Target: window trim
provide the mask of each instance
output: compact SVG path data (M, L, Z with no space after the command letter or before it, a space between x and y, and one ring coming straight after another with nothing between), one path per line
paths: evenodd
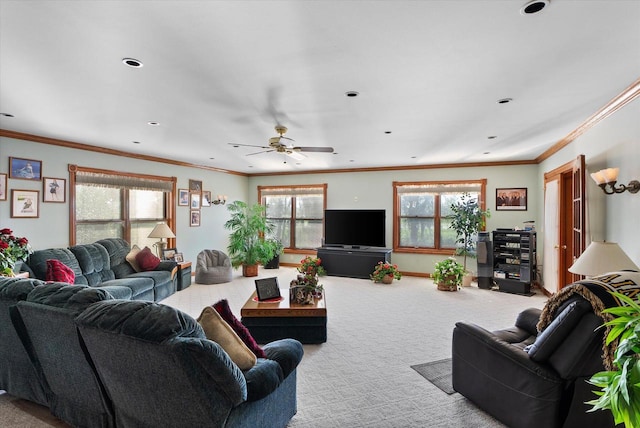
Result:
M432 248L418 248L402 247L399 245L400 241L399 230L400 232L400 204L398 188L405 186L447 185L466 184L480 185L480 192L479 203L482 210L486 210L486 191L487 179L477 179L473 180L436 180L430 181L392 182L393 190L393 253L400 253L428 254L445 255L453 255L456 249ZM440 206L436 205L434 232L434 243L439 242L440 228ZM439 204L439 197L436 203Z
M76 174L79 172L110 175L159 181L171 182L171 190L165 193L166 219L167 224L171 230L175 233L176 222L175 218L176 212L176 187L177 177L170 177L144 174L132 173L102 169L78 166L74 164L68 164L69 178L69 243L71 246L76 245L76 228L77 224L76 219ZM124 221L127 225L127 229L130 225L128 211L128 198L125 198L123 208ZM169 238L167 244L168 247L175 247L175 238Z
M301 192L305 189L321 190L323 197L323 208L322 225L324 229L324 211L327 207L327 183L321 184L293 185L281 185L275 186L271 185L267 186L257 186L258 194L258 203L263 204L263 196L278 196L278 191L281 191L280 196L290 196L295 199L296 195L296 190L300 188ZM295 228L296 220L295 216L296 212L295 203L293 203L290 220L291 225L290 236L291 242L288 244L295 243ZM316 254L316 250L312 249L304 249L285 246L283 251L286 253L309 254ZM263 193L271 193L268 195L263 195Z

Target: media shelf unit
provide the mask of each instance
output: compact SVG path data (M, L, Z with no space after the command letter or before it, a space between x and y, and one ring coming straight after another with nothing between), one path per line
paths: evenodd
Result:
M493 238L493 278L498 287L499 291L525 295L531 295L531 285L536 281L536 231L499 229L492 232Z
M360 248L346 247L322 247L317 249L317 257L321 259L322 265L327 272L327 275L369 279L371 274L379 261L387 262L391 262L391 249L387 248L373 247L364 247Z

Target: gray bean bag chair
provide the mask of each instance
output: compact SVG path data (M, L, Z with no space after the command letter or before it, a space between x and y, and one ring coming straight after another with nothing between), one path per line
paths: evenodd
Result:
M229 257L223 252L216 250L203 250L198 254L197 258L195 274L195 282L199 284L212 284L223 283L232 281L232 275L233 269Z

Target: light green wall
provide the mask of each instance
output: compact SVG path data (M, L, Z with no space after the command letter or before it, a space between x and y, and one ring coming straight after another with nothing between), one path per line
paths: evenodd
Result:
M213 195L224 194L231 200L248 200L247 177L211 171L203 169L185 167L93 152L0 137L0 172L7 173L9 164L8 157L14 157L41 160L43 176L67 179L67 203L40 203L40 215L38 219L10 218L10 189L40 190L42 200L42 181L8 179L9 196L7 201L0 202L0 228L9 227L18 236L26 236L35 249L55 247L67 247L69 234L68 164L75 164L80 166L126 172L177 177L177 188L188 188L188 179L202 180L204 190L211 190ZM196 255L203 249L226 249L228 242L228 233L222 226L228 218L227 207L219 205L201 208L201 227L189 227L189 207L177 206L176 231L176 244L178 251L183 252L185 260L195 261Z
M148 174L178 177L178 188L187 188L189 179L203 180L204 190L211 190L213 194L226 194L230 200L257 201L257 185L313 184L328 183L328 208L381 208L387 211L387 246L392 246L392 181L414 181L487 179L487 206L493 214L487 223L487 230L503 227L522 227L524 221L535 220L538 233L538 249L540 256L543 245L543 196L544 173L572 160L579 154L585 154L589 173L605 167L619 166L621 183L640 177L640 102L636 100L598 124L576 140L540 164L519 166L446 168L414 170L286 175L248 177L147 161L0 137L0 172L8 172L8 156L43 160L43 176L68 178L67 165L72 163L80 166ZM590 235L593 240L617 241L636 263L640 265L640 244L636 217L640 212L640 193L633 195L627 192L607 197L588 177L587 182ZM39 219L10 219L10 201L1 201L0 206L0 227L10 227L19 236L27 236L35 248L64 247L68 245L68 204L42 203ZM221 227L228 218L227 210L220 206L202 208L202 227L189 227L189 207L177 207L177 246L187 260L195 260L196 253L205 248L226 249L228 232ZM495 212L495 191L496 187L528 187L528 211ZM395 254L391 257L404 271L426 273L432 272L434 263L442 256ZM42 190L42 183L11 179L7 188ZM297 263L301 257L296 254L285 254L283 262Z
M500 227L523 227L523 222L533 220L538 224L537 207L541 202L541 189L536 185L538 165L525 165L521 166L504 166L424 169L416 170L334 173L253 177L249 178L249 199L257 202L257 185L327 184L327 209L385 209L387 214L386 231L387 248L392 246L393 182L398 181L476 180L487 179L487 206L492 213L487 222L487 231ZM519 211L495 211L495 191L496 187L528 187L528 210L523 212ZM408 272L431 273L435 262L441 260L444 256L392 253L392 261L398 264L401 270ZM285 254L281 261L297 263L301 257L296 254ZM475 270L473 261L470 266Z

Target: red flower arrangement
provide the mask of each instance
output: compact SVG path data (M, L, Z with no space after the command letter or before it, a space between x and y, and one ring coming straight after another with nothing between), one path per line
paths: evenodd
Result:
M400 280L402 276L401 272L398 269L398 265L380 261L375 267L373 272L370 276L371 280L375 282L382 282L385 277L391 277L394 279Z
M15 264L18 261L25 261L32 251L27 238L21 237L15 237L12 230L5 228L0 230L0 275L12 275Z

